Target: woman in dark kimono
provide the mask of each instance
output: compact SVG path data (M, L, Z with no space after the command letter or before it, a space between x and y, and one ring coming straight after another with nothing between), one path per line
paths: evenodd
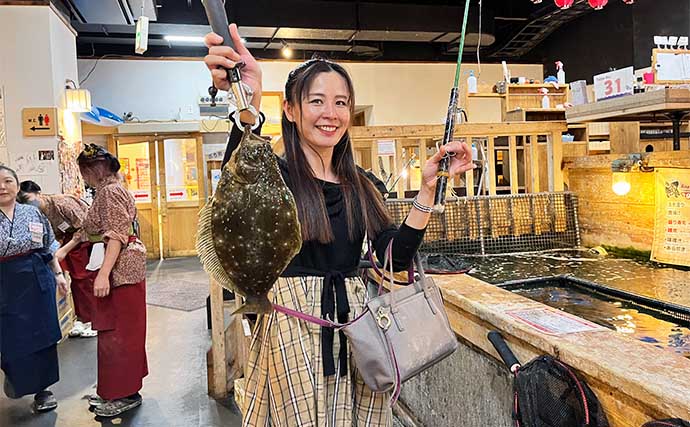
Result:
M146 311L145 288L146 249L135 233L136 209L134 199L123 186L117 175L120 165L118 159L101 147L91 144L82 151L77 160L85 182L96 189L96 195L81 229L74 238L80 241L103 242L105 246L105 253L93 286L97 304L92 317L92 328L98 331L98 378L97 395L88 400L95 407L94 414L103 417L113 417L141 405L142 397L139 393L144 378L148 373L145 344L146 338Z
M34 394L33 409L38 412L48 411L57 408L57 401L47 387L59 381L59 370L56 344L61 338L56 305L56 285L64 296L67 291L67 284L59 265L48 249L54 241L52 229L47 219L36 207L16 203L19 186L16 172L4 166L0 166L0 364L5 376L4 390L7 397L14 398Z

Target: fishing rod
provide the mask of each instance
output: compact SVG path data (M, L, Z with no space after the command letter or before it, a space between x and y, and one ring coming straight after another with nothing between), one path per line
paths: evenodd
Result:
M455 75L454 84L451 90L445 125L444 135L442 140L441 145L446 145L452 141L455 128L457 113L457 107L459 91L459 79L465 40L466 30L469 12L470 0L466 0L465 5L463 22ZM435 213L443 213L445 206L445 195L449 176L450 158L452 154L446 153L439 163L439 167L437 173L437 182L433 208Z
M230 84L229 94L234 100L241 122L246 123L254 123L257 115L250 103L248 99L252 96L251 91L248 86L244 85L241 78L241 68L246 65L242 62L238 62L234 68L226 69L228 80ZM223 45L235 49L229 32L227 15L225 9L224 1L220 0L201 0L207 15L208 20L213 32L219 35L223 38ZM218 89L213 86L210 87L209 92L215 103L215 95Z

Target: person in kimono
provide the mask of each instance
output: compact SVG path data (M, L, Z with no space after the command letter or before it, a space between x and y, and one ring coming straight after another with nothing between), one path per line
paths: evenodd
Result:
M136 220L137 212L133 197L123 186L118 176L120 164L117 158L100 146L89 144L79 155L77 161L82 175L86 183L95 189L95 197L81 228L72 240L104 243L103 257L94 257L95 244L90 263L98 272L94 280L93 290L96 297L96 307L92 317L92 327L98 331L98 347L97 351L98 367L97 394L88 401L94 408L94 413L101 417L115 417L142 404L141 388L148 371L145 345L146 341L146 304L145 291L146 249L136 233Z
M0 165L0 366L4 374L4 391L7 396L14 399L33 394L34 398L32 406L35 412L51 411L57 407L57 400L48 388L59 380L57 345L62 336L59 326L56 299L56 286L64 296L67 292L67 284L60 266L49 250L55 239L49 221L36 207L18 203L16 199L19 191L19 182L16 174L12 169Z
M93 291L93 283L97 272L86 270L92 246L92 242L79 242L72 239L74 233L81 228L88 211L89 206L83 201L74 196L65 194L47 195L41 193L41 187L33 181L23 181L20 185L20 198L24 199L26 203L36 206L48 218L54 231L56 240L60 241L61 247L55 252L55 256L62 266L63 270L68 271L71 279L70 284L77 319L69 333L69 337L95 337L98 333L91 328L91 317L96 303Z

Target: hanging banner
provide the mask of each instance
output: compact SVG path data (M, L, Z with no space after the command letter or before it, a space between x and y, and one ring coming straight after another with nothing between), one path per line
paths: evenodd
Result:
M690 266L690 170L684 169L656 168L655 228L651 259L658 262L677 265Z

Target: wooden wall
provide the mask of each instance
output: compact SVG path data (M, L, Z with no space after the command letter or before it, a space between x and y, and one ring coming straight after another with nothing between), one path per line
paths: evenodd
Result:
M577 194L579 201L579 219L583 246L607 245L623 248L631 247L638 250L651 251L654 234L654 205L655 201L654 174L637 172L627 174L632 189L626 196L615 195L611 189L612 177L610 166L612 161L623 156L619 155L598 155L567 160L565 166L567 173L569 189ZM690 168L690 151L684 151L650 153L649 165L653 167L671 167Z

